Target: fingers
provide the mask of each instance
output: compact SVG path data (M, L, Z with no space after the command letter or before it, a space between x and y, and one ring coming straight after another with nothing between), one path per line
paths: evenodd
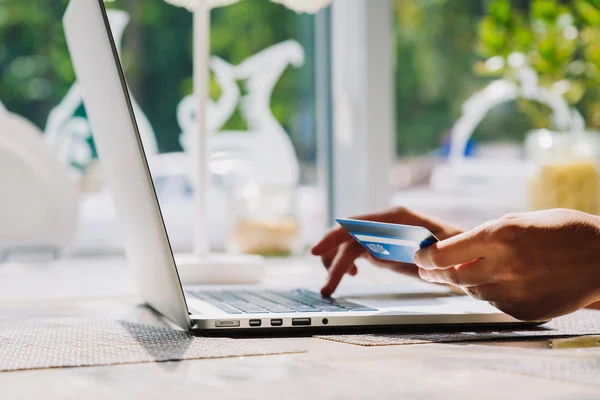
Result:
M447 269L458 265L465 264L484 257L491 254L495 251L490 249L486 238L487 226L482 227L460 234L425 248L419 250L415 256L415 263L422 269L428 270L439 269Z
M485 284L485 285L470 287L465 287L464 290L468 295L477 300L488 301L494 306L498 308L498 304L494 301L505 297L505 292L501 285L497 284Z
M417 267L413 264L399 263L387 266L382 266L394 272L405 275L415 277L419 277L418 272L418 267Z
M322 263L326 270L329 270L333 261L335 258L338 249L336 249L322 256L321 257ZM358 272L357 268L354 264L348 272L351 276L356 276Z
M352 238L349 233L340 226L330 229L321 240L321 241L314 246L311 250L312 254L316 256L322 256L334 250L342 244L346 242Z
M328 270L330 267L337 253L337 249L334 249L334 250L327 253L321 256L321 260L324 267Z
M489 261L481 259L472 262L445 269L428 270L422 269L419 270L419 276L426 281L433 283L439 283L468 288L487 284L498 283L501 277L495 273L495 268L491 266Z
M477 300L493 301L503 297L502 286L494 281L494 277L490 278L482 277L478 274L470 274L478 268L472 267L468 269L465 268L462 273L451 273L450 271L455 269L431 271L422 269L419 269L419 276L424 280L431 283L436 283L449 284L454 286L458 286L466 293ZM472 270L465 274L464 270ZM442 275L434 275L439 272Z
M521 218L526 215L522 213L510 213L503 216L502 219L506 220L517 219Z
M433 231L439 230L441 224L429 218L423 216L404 208L395 208L395 209L352 217L352 219L401 224L409 225L424 226ZM336 248L352 238L342 227L338 226L329 230L325 235L321 241L312 248L312 254L316 256L321 256Z
M402 264L388 268L394 272L404 275L416 278L419 278L418 267L417 267L413 264Z
M390 261L386 261L379 259L375 257L369 253L365 253L363 257L371 263L371 264L381 268L387 269L397 273L414 277L419 277L418 271L418 267L413 264L401 263Z
M322 296L331 296L338 286L341 280L346 273L352 270L353 267L356 268L354 264L355 260L360 257L364 250L360 244L356 242L346 242L341 245L329 269L329 276L321 291Z

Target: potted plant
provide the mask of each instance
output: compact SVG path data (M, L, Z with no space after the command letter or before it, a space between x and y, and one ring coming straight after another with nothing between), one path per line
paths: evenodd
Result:
M533 167L530 173L529 186L529 204L531 209L540 209L560 207L571 208L591 213L598 213L600 202L600 174L598 166L600 155L600 138L592 130L600 127L600 2L593 0L575 0L564 2L557 0L534 0L522 7L515 7L510 0L491 0L488 4L486 14L478 24L478 52L485 59L475 64L475 71L483 75L501 77L505 80L514 80L523 95L517 99L517 103L538 130L529 133L526 143L528 157ZM551 118L551 102L544 102L536 97L528 96L528 81L548 98L554 97L565 103L572 111L570 118L564 119L562 124Z
M589 0L574 0L567 2L556 0L534 0L524 8L515 7L510 0L492 0L488 4L485 16L480 20L478 28L478 53L485 59L475 64L475 71L482 75L501 77L514 76L517 65L509 63L512 54L524 55L520 60L536 73L540 85L554 92L562 95L569 105L576 108L582 115L590 128L600 128L600 2ZM549 110L537 104L520 100L519 105L531 119L535 127L542 128L549 128Z

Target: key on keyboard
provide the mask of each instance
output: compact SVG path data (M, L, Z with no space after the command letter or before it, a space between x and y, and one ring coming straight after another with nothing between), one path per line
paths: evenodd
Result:
M271 290L257 291L234 290L230 291L200 291L191 293L196 297L230 314L261 313L332 312L367 311L377 311L375 309L347 301L324 298L317 293L301 289L289 291L275 291Z

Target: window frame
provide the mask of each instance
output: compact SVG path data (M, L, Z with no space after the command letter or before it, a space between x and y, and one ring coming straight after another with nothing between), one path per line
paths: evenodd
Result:
M390 205L391 189L389 175L394 157L395 118L394 81L394 44L393 5L392 0L334 0L331 10L331 84L333 108L333 126L330 143L330 177L328 194L333 217L352 215L386 207Z

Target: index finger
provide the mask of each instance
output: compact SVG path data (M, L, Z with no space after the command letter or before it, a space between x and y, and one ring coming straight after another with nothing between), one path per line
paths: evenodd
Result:
M429 221L425 218L409 210L402 208L384 211L352 217L352 219L379 222L383 222L410 225L422 225ZM339 225L329 230L319 243L314 246L311 251L313 255L320 256L332 250L351 238L348 232Z
M336 226L338 227L331 228L320 241L311 249L311 253L316 256L322 256L328 253L333 249L338 247L349 239L351 238L350 234L344 229L340 226Z

